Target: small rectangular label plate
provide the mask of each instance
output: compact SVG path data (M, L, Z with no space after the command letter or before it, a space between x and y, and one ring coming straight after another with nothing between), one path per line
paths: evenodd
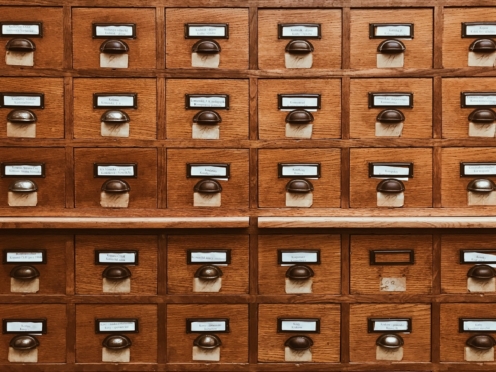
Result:
M373 177L384 178L413 178L413 163L404 163L400 162L396 163L391 163L376 162L372 163L369 163L369 178L375 178Z
M7 37L27 36L32 37L43 37L43 31L42 22L12 22L8 21L6 22L0 22L0 36Z
M460 176L463 177L486 176L496 176L496 162L492 163L488 162L475 163L461 162L460 165Z
M95 264L99 265L118 264L125 264L138 265L138 251L132 250L115 251L111 251L95 250Z
M489 318L485 319L477 319L463 318L459 318L459 333L468 332L496 332L496 319Z
M387 107L404 108L413 108L413 93L401 92L368 92L368 108L383 108Z
M188 109L211 108L220 109L224 109L229 110L229 95L225 94L218 94L214 95L204 94L185 94L185 108Z
M302 264L307 263L320 264L320 250L297 250L299 249L291 250L286 250L278 249L278 264Z
M296 177L311 178L321 178L321 164L319 163L294 164L284 163L278 163L278 178L292 178Z
M480 249L474 250L471 249L467 250L460 250L460 263L463 264L481 263L492 264L496 264L496 249Z
M370 265L412 265L415 263L414 258L414 249L409 249L407 250L373 250L369 251L369 261ZM381 255L389 258L387 259L381 259ZM398 258L396 259L392 257Z
M35 93L13 92L4 92L0 94L0 107L5 108L35 108L44 109L44 93Z
M95 319L95 333L139 333L139 328L138 319L132 318L134 319Z
M184 24L185 39L189 39L191 38L196 39L201 39L205 38L210 39L229 39L229 26L227 23L217 24L206 24L204 23L200 24L192 23Z
M321 109L321 94L278 94L278 109L286 110L303 109Z
M187 163L187 178L193 177L208 178L230 178L230 164L225 163L219 164L207 164Z
M192 319L188 318L186 321L186 333L205 333L209 332L222 333L226 333L230 332L229 323L229 318L209 319Z
M193 250L187 250L187 264L202 264L206 263L215 264L231 264L231 250L229 249L221 250L223 249L210 249L200 250L197 249Z
M32 178L45 178L45 163L1 163L1 177L14 177L16 178L24 176Z
M461 37L464 38L477 38L486 36L489 37L496 35L496 22L462 22Z
M123 108L130 108L137 109L137 93L93 93L93 109L106 108L116 108L114 107Z
M302 333L320 333L320 318L292 318L290 319L286 318L277 318L277 333L293 333L297 332Z
M461 107L464 108L489 107L496 107L496 92L461 92Z
M42 249L27 249L23 250L19 249L3 249L3 264L22 264L33 263L46 264L47 260L46 254L46 250Z
M97 38L106 39L114 37L119 38L127 38L136 39L136 24L131 23L129 24L93 23L92 26L93 34L93 38Z
M278 39L291 39L295 38L314 39L321 39L321 24L317 23L287 23L283 24L278 24Z
M380 38L378 39L399 38L403 38L414 39L414 24L410 23L370 23L369 26L369 38L372 39Z
M18 333L27 334L47 334L47 318L40 318L38 319L2 319L3 327L3 334L20 334Z
M368 318L368 333L381 332L412 332L412 322L411 318L400 318L396 319L388 318Z
M137 163L121 164L108 164L94 163L94 178L101 177L128 177L137 178Z

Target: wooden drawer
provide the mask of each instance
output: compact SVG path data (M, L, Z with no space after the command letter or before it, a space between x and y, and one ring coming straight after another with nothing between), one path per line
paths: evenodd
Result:
M433 9L398 9L351 9L350 34L351 51L350 62L351 68L372 69L378 67L378 48L385 40L399 40L404 46L404 62L402 68L432 68L433 22ZM413 24L413 32L398 33L398 29L392 31L385 28L376 33L370 31L377 24L384 26L398 24L404 25ZM386 62L380 66L387 67L397 67L392 61L386 58ZM399 37L396 35L408 35L412 35Z
M113 148L92 149L80 148L75 150L75 180L76 208L97 208L104 207L127 208L122 197L128 194L128 208L157 208L157 150L153 148L142 149L118 148ZM95 177L95 169L98 165L104 168L113 165L119 165L118 171L102 172L108 174ZM124 185L107 184L108 180L119 180L128 184L130 190L127 192L112 193L112 187L121 187L120 190L124 191ZM102 195L105 185L110 189L106 196ZM128 172L126 168L132 167L136 165L135 169ZM136 176L122 176L118 174L132 174Z
M198 363L207 361L218 363L248 363L248 305L203 304L199 307L196 303L186 305L167 305L167 358L169 363ZM208 352L202 352L200 347L193 345L196 339L202 345L207 334L214 339L220 340L221 345ZM201 329L206 331L196 331Z
M431 358L431 316L430 305L418 304L352 304L350 312L350 362L359 362L396 361L409 362L429 362ZM404 343L401 349L384 353L384 348L375 344L379 337L387 334L391 334L401 337ZM369 332L369 323L371 327Z
M321 208L340 208L340 161L341 155L339 149L286 149L282 150L276 149L259 150L259 164L258 162L259 182L258 188L259 194L259 207L284 207L293 203L287 201L289 197L287 191L288 181L299 179L308 180L313 186L313 191L305 194L312 194L313 201L310 207ZM317 167L315 165L320 163L320 178L309 175L279 177L279 164L288 164L291 169L291 164L298 166L308 164L312 164L312 173ZM302 172L294 171L294 174Z
M0 178L0 206L7 207L23 208L29 206L39 208L65 208L65 150L62 148L51 147L49 151L44 148L24 148L20 152L18 148L0 148L1 172L5 172L6 167L10 167L6 171L12 175ZM21 169L18 167L22 165L26 165ZM19 181L28 181L20 184Z
M289 139L310 138L314 139L335 138L341 138L341 79L286 79L282 80L266 79L259 79L258 84L259 93L258 101L259 139ZM305 95L320 96L320 109L309 108L314 106L305 107L305 104L315 104L309 100L319 100L313 97L305 99ZM289 104L281 105L281 100L285 99L284 95L288 95ZM291 95L295 95L294 102L291 102Z
M248 48L249 30L248 19L248 9L236 8L166 8L166 68L180 68L203 67L201 66L192 66L192 57L193 47L196 43L206 39L215 41L220 48L218 68L229 69L248 69ZM191 33L191 38L186 38L186 24L199 25L211 25L228 24L228 39L218 35L226 35L225 30L218 29L213 35L208 32L199 31ZM204 38L195 37L194 34L203 34Z
M22 363L22 360L31 365L38 363L66 363L66 334L67 328L66 305L62 304L2 304L0 307L0 317L4 321L13 322L30 323L38 329L42 329L42 332L27 333L15 332L20 329L14 325L12 333L6 333L4 329L0 338L0 364L5 364ZM37 357L30 353L19 360L19 354L14 351L9 350L11 340L15 337L21 335L33 335L38 341L40 345L36 347L37 353ZM8 359L16 361L11 362ZM27 370L31 367L25 367Z
M352 79L350 87L350 134L352 138L402 137L407 138L432 138L432 79ZM411 93L412 97L408 98L408 94L397 96L390 94ZM412 107L407 107L410 102ZM377 99L377 104L373 103Z
M402 294L431 294L432 278L432 235L415 235L413 240L409 235L357 235L351 237L351 294L384 294L391 293Z
M292 40L303 40L307 42L313 47L311 68L318 69L341 69L341 9L320 9L276 10L260 9L258 13L258 51L258 68L263 69L281 69L286 68L285 58L286 48ZM299 25L306 25L306 31L300 31ZM311 24L320 24L320 31L316 26ZM279 27L285 27L280 32ZM289 66L294 66L290 62Z
M157 291L157 237L142 235L121 235L117 236L107 235L81 235L76 237L76 249L75 253L76 265L76 294L121 295L129 294L140 295L155 295Z
M258 293L263 295L268 294L296 294L302 293L325 294L341 294L341 271L340 262L341 244L339 235L260 235L258 239L259 248L258 257L259 276L258 283Z
M76 363L103 363L104 348L103 343L107 337L118 336L126 336L132 344L128 349L130 355L129 363L157 363L157 306L144 304L138 305L94 304L77 304L76 309ZM118 323L123 322L119 324L110 325L115 331L111 332L102 330L110 323ZM132 322L134 322L134 327L138 332L129 331L133 328ZM112 362L106 358L106 362ZM97 333L97 329L102 331Z
M248 133L249 89L248 80L221 79L215 80L169 79L166 83L167 108L166 112L167 138L196 139L248 139ZM196 95L204 95L199 97Z
M0 94L15 93L8 96L13 97L6 102L15 104L8 107L0 107L0 138L64 138L64 90L62 78L32 78L0 78ZM34 93L39 98L31 98L32 102L22 99L23 94ZM0 99L0 106L4 106L4 99Z
M354 208L397 207L403 206L411 208L418 207L432 207L432 150L428 148L397 148L393 149L381 148L363 148L361 149L351 149L351 178L350 187L351 193L350 206ZM384 191L379 194L386 194L379 197L378 186L386 179L397 178L402 171L395 168L404 168L409 163L413 163L413 170L414 176L402 181L404 188L404 204L400 205L401 199L394 196L400 194L396 188L391 190L390 195ZM375 171L373 177L369 177L370 168L377 166L386 166L385 170ZM386 192L386 188L381 188Z
M143 79L131 78L121 79L82 78L74 80L74 138L105 138L112 137L136 139L155 139L157 130L156 105L156 79Z
M40 295L49 294L66 294L66 246L72 244L72 236L62 235L31 235L27 236L19 235L2 235L0 241L0 246L2 257L0 289L0 293L5 294L25 294L32 295L35 293ZM11 275L20 276L24 271L24 266L29 266L29 277L33 276L33 279L25 280L17 279Z
M37 68L46 68L61 69L63 66L64 37L63 24L63 11L62 7L2 7L2 13L0 17L0 22L4 23L9 30L6 34L0 35L0 48L2 56L0 59L0 69L25 68L31 66L25 65L25 61L21 62L17 60L14 65L8 64L4 57L7 45L15 44L15 39L26 39L30 41L34 44L33 60L32 67ZM19 32L19 26L15 27L14 23L25 25L25 31Z
M167 186L167 204L169 208L215 207L225 209L247 208L249 193L249 163L248 150L220 149L200 149L190 150L168 149L167 154L167 173L168 177ZM212 178L226 178L226 164L228 167L229 177L227 181L223 180L214 181L218 184L209 183ZM211 193L203 188L204 181L208 181L206 186L216 186L215 192ZM192 168L190 173L188 163Z
M113 49L122 50L127 45L127 51L121 54L110 54L110 56L118 56L127 55L129 69L147 69L156 68L156 38L155 9L151 8L74 8L72 12L73 56L73 67L78 69L99 68L107 65L101 65L101 54L109 54L101 52L101 48L105 47L104 43L109 40L114 40L119 42ZM122 30L109 29L108 26L118 26ZM95 26L101 27L101 32L95 33ZM125 68L110 64L108 68ZM131 30L134 24L134 32Z
M475 336L479 337L468 342L472 344L480 341L480 335L484 338L488 337L496 338L496 327L494 327L494 321L496 317L496 310L493 304L454 304L441 304L440 339L440 358L441 362L476 362L480 363L487 362L494 362L494 348L487 350L479 350L468 346L466 341Z
M260 304L259 309L258 338L258 362L315 362L320 363L339 362L340 358L340 304L300 304L296 305L276 304ZM307 339L300 344L308 343L313 344L310 349L304 351L296 352L291 347L295 342L294 336L303 336Z
M442 153L442 180L441 184L442 196L442 207L481 207L479 206L494 207L496 204L496 194L489 189L494 186L490 182L496 182L496 149L487 147L480 147L476 148L443 148ZM478 183L473 183L475 179L482 180L486 180L483 186L490 188L478 189ZM462 172L467 175L462 176Z
M168 236L168 250L167 286L169 294L203 294L207 293L210 295L218 293L223 294L240 294L249 292L249 237L245 235L211 235L185 236Z

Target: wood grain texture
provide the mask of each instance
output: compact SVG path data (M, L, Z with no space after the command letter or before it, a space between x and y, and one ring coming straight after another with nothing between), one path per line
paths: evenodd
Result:
M401 138L432 138L432 114L433 110L432 103L432 79L351 79L350 88L350 130L351 138L377 138L375 134L376 119L379 113L385 109L385 107L377 108L369 108L368 103L368 92L404 92L413 93L413 108L403 108L397 109L403 113L405 117Z
M231 262L227 265L217 265L222 272L222 285L219 293L207 293L206 295L214 297L217 294L236 294L249 293L249 239L248 235L218 235L180 236L168 235L167 252L168 252L167 265L167 290L169 294L196 294L200 296L205 295L205 293L197 293L193 292L193 280L197 269L209 263L195 264L187 264L188 256L188 250L208 250L229 249L231 252Z
M432 149L426 148L422 148L410 149L406 148L396 149L365 149L351 149L351 157L350 208L377 207L377 193L376 188L381 179L368 177L369 171L368 167L370 162L409 162L414 163L414 177L404 181L405 189L404 193L405 197L404 208L419 207L432 207Z
M385 39L369 39L369 23L414 23L414 38L410 40L408 39L401 39L406 48L404 55L404 68L431 68L433 63L433 55L432 51L433 39L433 9L352 9L351 14L350 32L351 60L350 62L351 68L376 68L377 64L376 59L377 47Z
M414 240L411 236L399 235L364 235L364 236L351 236L351 294L389 294L394 295L399 294L432 293L432 235L416 235ZM375 250L385 251L404 250L414 250L414 264L394 265L370 265L370 252ZM381 278L406 278L406 292L387 292L381 291ZM396 262L408 262L409 257L383 253L384 259Z
M187 305L167 305L167 341L168 345L167 354L167 359L169 363L192 363L192 354L193 342L200 333L186 333L186 319L190 318L195 319L216 319L229 318L230 333L216 333L222 343L220 350L220 362L215 362L211 364L240 363L248 363L248 305L240 305L211 304L199 306L194 304Z
M96 319L138 319L139 333L126 333L125 335L131 340L132 344L130 348L130 363L156 363L157 361L157 305L151 304L130 305L128 304L78 304L76 307L76 363L101 363L102 359L102 342L108 334L100 333L95 333L95 323Z
M320 264L304 264L312 269L315 275L312 278L312 294L339 294L341 290L340 243L340 236L336 235L327 235L314 234L310 235L260 235L258 238L259 242L258 251L258 268L259 272L258 279L258 293L263 295L268 294L274 294L285 295L285 286L286 272L289 267L278 264L278 250L320 250Z
M321 109L311 113L314 118L313 124L312 139L341 138L341 81L338 79L286 79L282 80L260 79L258 82L258 110L259 138L263 140L285 139L286 117L290 111L278 110L278 94L321 94ZM291 141L297 141L295 138Z
M429 362L431 359L431 335L430 331L431 323L431 316L430 305L420 304L352 304L350 312L350 362L376 362L376 340L382 333L368 333L367 328L367 318L411 318L412 324L412 329L411 333L394 332L402 337L404 341L402 362Z
M342 30L341 23L341 9L283 9L271 10L261 9L258 14L258 32L259 36L258 43L259 56L258 63L258 69L285 69L285 47L291 39L278 39L278 24L283 23L317 23L321 24L321 39L307 39L315 49L312 53L313 59L313 63L312 68L319 69L339 69L341 66L341 34ZM304 37L296 39L306 39Z
M184 24L189 23L229 23L229 39L216 39L221 48L219 69L247 69L249 60L248 52L249 48L248 21L248 9L222 8L166 8L166 64L167 68L191 68L191 61L192 47L198 39L185 39L184 34Z
M339 343L340 337L340 306L333 304L318 304L306 305L304 310L298 305L262 304L259 307L259 321L258 325L259 343L259 362L285 362L284 357L285 349L284 344L287 339L297 334L306 336L311 338L314 343L311 349L313 362L320 363L338 362L340 358L340 347ZM277 318L287 318L291 319L300 318L320 318L320 333L316 334L303 332L299 333L277 333Z
M199 112L205 110L209 110L209 108L185 109L185 96L188 94L225 94L229 96L229 109L215 109L223 121L219 125L219 132L220 139L226 140L239 139L247 139L249 127L249 100L248 96L249 92L248 79L229 80L225 79L206 79L202 80L194 79L168 79L166 82L166 114L167 138L173 138L192 139L192 133L193 117Z

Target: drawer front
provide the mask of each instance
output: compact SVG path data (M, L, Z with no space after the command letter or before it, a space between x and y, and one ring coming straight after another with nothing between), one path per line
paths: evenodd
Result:
M62 7L2 7L2 14L0 17L0 22L4 22L8 25L11 22L25 23L31 35L26 34L14 26L9 27L11 35L7 34L0 37L0 49L5 56L7 45L15 44L15 39L26 39L34 44L33 61L25 66L26 61L20 61L14 57L14 62L7 63L6 58L0 58L0 69L17 68L24 66L38 68L50 68L59 69L63 67L63 53L64 49L63 40L63 12Z
M263 304L259 306L258 341L258 362L315 362L319 363L332 362L339 362L340 358L340 305L321 304L313 305L301 304L297 305L271 304ZM292 343L288 340L295 336L305 336L313 346L308 350L296 352L291 347ZM301 324L307 323L308 328ZM298 332L297 328L304 329Z
M354 8L351 12L350 31L351 52L350 61L351 67L365 69L396 67L411 68L432 68L433 24L433 11L429 9L371 9L363 10ZM382 64L378 64L378 49L381 43L391 39L400 40L404 47L403 66L399 66L386 59ZM385 30L375 34L377 38L370 38L370 28L377 24L387 25L392 24L413 24L414 35L399 37L396 31ZM407 32L400 35L408 35Z
M432 235L415 235L414 239L407 235L380 235L376 236L364 235L351 236L351 294L386 294L391 293L402 294L426 294L431 293L432 279Z
M114 40L119 41L118 49L127 47L126 54L128 58L127 68L134 69L156 68L156 39L155 10L151 8L135 8L131 9L119 8L76 8L72 10L73 44L73 68L87 68L96 69L101 67L101 49L107 40ZM94 25L106 27L110 25L134 27L134 36L132 31L127 31L121 36L112 36L113 30L98 32L98 37L94 38ZM122 54L109 54L114 57ZM123 65L118 66L112 67L121 69ZM107 65L110 69L113 65Z
M72 236L60 235L31 235L27 236L11 235L2 235L0 241L0 246L2 257L0 289L0 293L5 294L24 294L28 295L39 294L66 294L66 246L72 244ZM28 280L19 279L21 278L26 266L28 266Z
M114 205L110 199L113 195L107 196L106 202L102 198L102 190L110 179L116 179L126 182L129 188L128 194L129 198L127 208L157 208L157 152L155 148L143 149L115 148L95 149L86 149L80 148L75 150L75 178L76 208L92 208L111 207L122 208L126 207L120 198ZM138 177L122 177L118 175L101 176L95 177L95 164L105 167L109 165L122 164L131 166L135 164L134 174ZM127 193L114 193L121 196ZM124 187L121 182L120 186Z
M4 320L11 322L36 322L37 329L43 328L44 333L40 334L36 333L21 333L15 332L18 328L14 326L13 333L6 333L3 330L0 340L0 364L12 364L22 362L33 364L40 363L66 363L66 333L67 329L66 306L62 304L2 304L0 307L0 317ZM9 344L14 337L22 335L26 336L33 335L40 344L36 347L37 353L37 357L33 359L33 354L21 356L14 350L9 352ZM9 360L16 360L16 362L10 362ZM44 320L45 325L41 326Z
M137 139L155 139L157 130L156 83L156 79L107 79L83 78L74 80L74 138L106 138L111 137ZM116 93L116 98L104 96ZM119 107L129 103L130 106ZM133 99L130 95L136 95ZM95 99L101 101L95 103ZM127 96L118 95L123 93ZM134 107L129 107L134 104Z
M496 149L487 147L487 148L480 147L478 148L443 148L442 153L442 207L472 207L483 206L490 207L496 205L496 194L491 191L492 183L496 182L496 168L490 164L496 163ZM484 180L484 185L480 186L475 180ZM462 177L462 168L464 171L466 175Z
M189 304L187 305L167 305L167 358L169 363L198 363L208 361L207 357L214 357L210 359L210 363L248 363L248 305L222 305L217 304L201 305ZM209 355L208 351L203 353L200 347L194 345L196 338L201 346L201 337L208 335L213 336L219 340L221 345L215 348ZM211 329L211 331L198 332L197 329ZM189 324L199 322L198 328ZM224 327L228 332L218 330ZM200 327L205 324L208 328Z
M312 10L308 9L288 10L270 10L260 9L258 15L258 40L259 50L258 57L259 69L303 68L290 64L286 66L285 59L286 49L291 40L303 40L307 42L313 47L311 68L320 69L341 69L341 10L335 9L326 9ZM298 25L306 25L309 24L320 24L320 36L313 36L318 34L314 28L310 30L310 37L301 36L303 32L299 31ZM294 25L296 30L288 30L293 37L282 35L284 39L279 37L279 25Z
M87 294L108 295L124 294L145 295L155 295L157 291L157 237L143 235L135 236L131 235L119 236L93 235L82 235L76 237L76 293L83 295Z
M197 207L231 209L248 207L249 187L249 163L248 150L216 149L181 150L177 149L169 149L167 153L167 173L168 177L167 188L167 202L168 208L190 208ZM223 180L216 181L216 184L207 184L207 186L215 185L214 193L205 193L202 187L203 181L226 176L226 164L228 165L229 177L227 181ZM209 169L216 164L220 165L219 176L214 172L200 168L204 167L200 164L206 164ZM192 164L195 170L188 171L188 164Z
M325 294L341 294L341 273L340 260L341 244L339 235L260 235L258 239L259 250L258 255L258 271L259 275L258 286L258 293L263 295L268 294L291 294L302 293Z
M167 285L169 294L235 294L248 293L249 289L249 237L244 235L209 235L187 236L175 235L177 236L168 236L168 274Z
M350 312L350 362L374 362L386 360L408 362L429 362L431 358L431 336L430 332L431 322L431 316L430 305L416 304L352 304ZM390 360L382 347L376 345L376 340L386 334L393 334L400 337L403 341L402 350L397 349L389 354ZM383 326L379 325L381 319L389 320L404 319L399 328L394 324L387 323ZM378 318L379 322L374 322L376 331L369 332L369 319L374 320ZM403 332L403 325L409 321L411 330ZM387 331L380 331L384 328L391 328ZM399 330L391 330L395 328Z
M35 93L38 97L41 93L42 105L31 106L29 102L24 106L15 104L8 108L4 107L0 108L0 138L64 138L64 90L62 78L0 78L0 93L17 93L12 99L13 102L16 97L21 98L23 93ZM0 102L2 107L4 102Z
M335 138L341 138L341 79L286 79L282 80L266 79L261 79L258 83L259 94L258 103L259 135L260 139L297 139L310 138L314 139ZM320 109L305 109L301 102L299 108L283 108L287 105L280 106L280 101L286 95L300 95L300 98L296 97L296 101L305 101L305 94L320 95ZM297 110L309 118L302 117L299 121L294 115L298 115ZM312 104L311 100L317 99L312 97L307 104Z
M369 138L390 137L413 138L432 138L432 79L352 79L350 89L350 134L352 138ZM386 96L390 93L400 92L413 94L410 100L411 107L404 107L409 104L405 100L404 105L400 107L395 106L402 101L395 101L393 96ZM370 99L381 99L380 93L385 95L384 99L394 102L390 106L385 102L371 105ZM370 93L374 93L373 97Z
M259 183L258 187L259 195L259 207L284 207L292 204L288 202L288 194L287 190L288 184L292 180L308 178L313 187L313 191L305 194L312 196L311 207L320 208L340 208L340 161L341 155L339 149L301 149L271 150L259 150L259 162L258 166L259 174ZM320 178L316 179L312 176L279 177L278 163L285 164L295 164L299 165L308 164L320 164ZM311 167L315 170L315 165Z
M192 35L191 38L185 38L185 24L228 24L228 38L212 36L209 40L214 40L218 45L220 52L218 53L219 59L217 67L223 69L248 69L248 37L249 33L248 16L248 9L230 8L231 9L213 8L166 8L166 64L167 68L180 68L203 67L201 66L192 66L192 58L193 48L196 43L204 39L196 38Z
M78 304L76 307L76 363L102 363L104 353L102 344L107 337L116 336L126 336L132 345L128 348L130 354L129 359L130 363L157 363L157 305L131 305L97 304L92 305L86 304ZM106 322L124 322L126 327L122 327L120 331L96 333L97 321L103 321L98 324L104 327ZM135 326L139 332L131 332L129 322L135 321ZM108 364L111 360L105 359Z
M351 180L350 184L351 196L350 206L354 208L392 207L432 207L432 149L418 148L412 149L406 148L388 149L384 148L376 149L362 148L364 149L351 149ZM405 163L413 163L413 169L414 177L410 177L406 180L407 176L398 176L404 187L403 197L399 191L400 184L395 184L390 191L391 196L387 193L389 185L379 189L386 191L380 193L385 195L379 195L377 188L384 179L391 179L390 171L375 171L375 177L369 177L370 166L375 167L377 163L386 163L387 168L399 162L402 169ZM384 165L378 164L379 168ZM379 175L384 173L388 175Z
M169 79L166 83L167 108L166 112L167 138L194 139L248 139L248 125L249 121L248 114L249 99L248 95L249 91L248 80L234 79L209 80ZM195 97L195 95L207 95L212 97ZM208 106L213 105L214 109Z

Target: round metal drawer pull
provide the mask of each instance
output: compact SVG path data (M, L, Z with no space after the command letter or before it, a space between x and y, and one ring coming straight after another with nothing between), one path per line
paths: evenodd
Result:
M467 339L466 344L468 346L475 349L482 350L488 350L495 346L496 342L492 336L479 334L480 335L474 335Z
M132 344L131 340L127 337L123 335L109 335L103 340L102 344L105 348L115 350L119 350L129 348Z
M16 180L9 185L9 191L16 192L34 192L38 190L38 188L35 182L30 180Z
M128 268L124 266L112 265L113 266L108 266L102 273L102 277L112 280L122 280L131 277L131 273L129 269Z
M380 112L377 117L376 120L384 124L397 124L404 121L405 120L405 116L404 115L401 111L393 109L387 109Z
M401 41L397 40L386 40L382 42L378 46L377 50L379 53L388 54L397 54L402 53L404 52L406 48L404 44Z
M467 119L471 122L479 124L490 124L496 121L496 114L493 110L489 109L477 109L470 113Z
M469 51L479 53L491 53L495 51L496 51L496 43L491 39L478 39L471 43L469 47Z
M309 267L305 265L296 265L289 267L289 268L286 272L286 277L287 277L292 280L307 280L312 277L314 276L314 274L313 270Z
M313 123L314 119L313 115L309 112L305 110L295 110L290 112L289 112L287 116L286 117L285 122L291 124L296 124L300 125Z
M33 336L29 335L17 335L10 340L9 346L16 350L30 350L34 349L40 345L40 344L37 338Z
M108 180L102 185L101 190L102 191L109 193L123 193L128 192L130 191L130 187L128 183L122 180L112 179Z
M221 52L221 48L219 44L216 41L212 40L199 40L193 45L192 50L195 53L212 54L216 54Z
M293 179L288 182L286 186L286 191L290 192L291 193L306 193L310 192L314 190L314 188L311 182L306 180L298 179Z
M223 276L223 272L222 271L219 267L212 265L203 265L195 272L194 277L198 278L202 280L215 280Z
M199 112L193 117L193 122L202 125L216 125L222 122L222 120L220 116L217 112L208 110L204 110Z
M103 53L112 54L121 54L126 53L130 50L129 49L128 45L124 42L120 40L112 39L103 42L100 47L100 51Z
M395 179L386 179L381 181L378 185L376 189L378 192L387 193L400 193L405 191L405 187L403 183L403 182L400 181Z
M391 349L397 349L403 346L404 342L401 336L394 334L384 334L380 336L379 336L376 341L376 345L384 348Z
M293 336L286 340L284 345L295 351L302 351L307 350L313 346L313 340L307 336L297 335L298 336Z
M194 339L193 345L198 347L202 349L214 349L222 345L222 343L219 337L215 335L206 334L198 336L195 340Z
M467 276L473 278L481 280L487 280L491 279L496 276L496 272L495 269L488 265L478 265L471 267L467 273Z
M309 42L305 40L292 40L285 46L285 51L291 54L306 54L310 53L314 51L314 49L313 45Z
M104 113L103 113L101 117L101 121L107 123L116 123L114 124L126 123L130 121L130 119L128 115L124 112L119 110L109 110Z
M10 273L10 277L20 280L31 280L36 278L40 276L39 272L35 267L27 265L20 265L22 266L17 266L12 269Z
M222 191L222 187L219 182L216 181L211 179L203 179L205 180L201 180L194 186L194 190L195 192L204 193L218 193Z
M491 192L496 189L496 186L492 180L486 179L477 179L470 181L468 185L467 186L467 190L472 192L487 193Z
M7 116L7 121L18 124L32 124L36 122L37 118L35 114L29 110L12 110Z
M6 45L6 49L9 51L20 52L28 53L26 52L32 52L36 50L36 46L35 45L31 40L23 38L16 38L9 40Z

